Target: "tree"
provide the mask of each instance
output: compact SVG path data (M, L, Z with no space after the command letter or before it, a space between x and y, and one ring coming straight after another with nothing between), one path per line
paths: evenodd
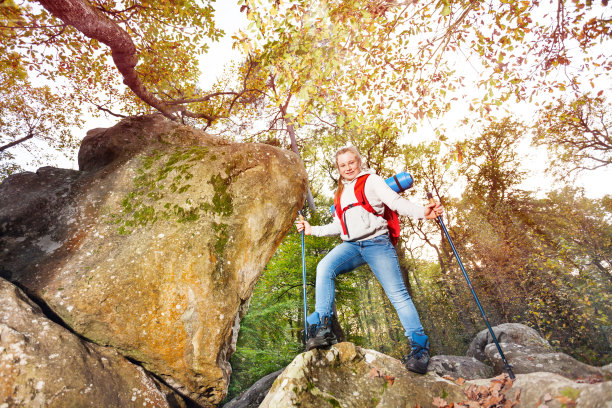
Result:
M4 51L12 53L22 66L49 80L66 79L74 89L78 99L104 108L117 99L129 113L141 111L143 102L172 118L176 118L176 112L185 109L176 101L193 95L199 73L195 57L202 52L200 41L206 38L214 40L223 34L214 27L213 10L208 1L201 5L192 1L148 2L115 2L75 0L47 1L39 1L44 10L29 2L10 3L2 8L6 15L5 38L11 42ZM120 79L132 91L125 93L120 85ZM194 115L208 119L208 113L200 112ZM119 70L120 77L116 75L114 70Z
M494 122L477 138L466 143L465 173L470 183L457 207L458 219L452 231L459 236L455 243L492 323L518 321L534 326L557 346L574 356L590 362L597 361L608 353L611 341L603 334L612 317L608 301L610 290L610 213L605 204L608 200L589 200L578 191L569 189L550 193L545 199L536 199L533 193L519 190L517 184L521 181L520 160L515 154L516 144L520 142L521 125L507 118L499 122Z
M480 135L465 142L465 158L461 164L462 172L466 176L468 185L467 187L472 197L480 197L492 208L506 199L508 194L524 179L526 172L520 168L518 148L521 140L525 140L525 126L518 122L507 117L499 121L492 121Z
M235 80L223 82L208 90L199 89L196 57L207 49L202 40L216 40L222 34L215 26L211 2L198 3L190 0L174 0L167 2L115 2L78 0L40 1L43 9L33 2L10 0L0 7L3 24L1 52L10 66L63 86L73 106L88 106L117 115L149 112L154 108L173 120L198 119L210 126L258 100L261 93L268 91L268 105L278 110L290 133L305 124L334 117L337 126L358 129L367 125L377 132L389 122L402 131L416 129L422 121L437 118L461 103L484 115L511 98L525 100L541 92L572 90L577 92L582 85L607 74L611 66L608 53L595 52L605 48L610 37L609 9L592 2L562 1L555 3L458 0L415 2L361 0L313 2L300 1L239 2L253 23L247 32L236 35L236 45L245 49L245 68ZM471 62L476 74L470 76L457 70L457 59ZM254 71L250 62L255 60L265 74L265 81L248 79ZM481 95L472 99L464 90L478 85ZM437 127L438 137L444 133L444 125Z
M252 22L248 32L239 34L235 39L245 50L262 56L265 64L273 67L278 86L297 89L299 95L292 108L292 115L298 123L307 123L309 114L323 110L336 113L339 123L359 126L381 116L405 127L423 119L439 117L460 101L470 104L482 114L489 113L492 104L500 106L512 97L523 101L541 92L575 90L590 80L607 74L611 66L609 53L596 54L598 47L609 40L610 23L609 10L590 2L588 7L577 2L560 1L553 5L541 2L470 1L409 2L387 1L324 1L258 2L245 0L242 7ZM477 73L475 80L457 70L457 60L469 60ZM470 82L481 89L480 96L471 100L462 91Z
M0 72L0 155L0 161L3 166L0 172L0 180L15 171L21 168L14 163L14 157L8 149L18 145L27 150L35 157L40 157L38 151L44 144L58 152L64 153L73 151L78 145L77 141L72 132L71 126L77 126L81 123L80 114L80 109L72 107L68 97L58 92L54 92L47 86L33 87L26 77L18 78L12 77L4 72Z
M81 124L80 114L88 111L96 116L102 113L121 117L158 111L175 120L202 120L207 127L217 119L229 116L238 106L251 103L251 93L245 88L246 82L237 82L235 90L220 82L207 91L197 87L200 74L197 58L207 50L206 40L215 42L223 33L214 25L214 11L210 1L175 0L164 2L139 1L71 0L33 2L22 0L8 0L0 3L0 68L3 93L0 108L6 119L0 125L4 161L15 156L5 151L20 145L30 148L42 138L56 148L74 147L75 139L67 134ZM12 168L11 162L3 162L3 168Z
M573 166L568 169L560 169L564 175L575 171L592 170L612 164L612 137L611 133L612 121L612 106L603 96L601 91L598 97L584 95L569 102L562 100L548 106L541 112L537 126L537 133L534 139L534 144L546 146L556 153L556 157L561 161L556 163L556 168L568 165Z

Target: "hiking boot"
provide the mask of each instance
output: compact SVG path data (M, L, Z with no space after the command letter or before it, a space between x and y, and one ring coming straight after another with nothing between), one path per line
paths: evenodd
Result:
M405 365L408 370L420 374L426 374L430 358L428 350L417 345L408 356L401 360L404 365Z
M322 321L317 324L311 324L308 329L308 339L306 343L306 352L314 348L325 348L337 343L337 339L335 335L332 330L331 317L327 316Z
M428 338L425 334L413 333L411 341L412 352L402 360L402 362L408 370L420 374L426 374L430 359L429 350L429 343Z

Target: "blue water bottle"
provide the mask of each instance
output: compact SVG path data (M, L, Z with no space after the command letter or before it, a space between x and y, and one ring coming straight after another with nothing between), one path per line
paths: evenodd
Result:
M401 172L397 174L385 180L385 181L389 187L399 194L403 192L412 187L413 183L413 179L411 175L407 172ZM331 205L331 210L332 216L334 213L335 205Z

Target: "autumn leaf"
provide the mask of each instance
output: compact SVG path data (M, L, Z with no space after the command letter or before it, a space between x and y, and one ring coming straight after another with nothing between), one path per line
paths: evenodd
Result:
M446 408L448 405L448 403L443 399L439 397L434 397L432 404L434 407L441 408Z
M561 403L563 405L568 408L575 407L577 404L578 403L574 400L568 397L564 396L558 396L554 398Z

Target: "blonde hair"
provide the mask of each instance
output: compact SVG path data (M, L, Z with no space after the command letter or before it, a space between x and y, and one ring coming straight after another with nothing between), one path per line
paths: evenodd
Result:
M360 171L362 168L362 162L363 164L362 158L359 152L356 147L352 146L347 146L340 149L335 153L335 159L337 169L338 167L338 158L341 154L348 153L352 153L358 161ZM340 175L338 182L338 188L335 194L335 199L339 199L342 193L344 188L344 184L342 182L342 176Z

